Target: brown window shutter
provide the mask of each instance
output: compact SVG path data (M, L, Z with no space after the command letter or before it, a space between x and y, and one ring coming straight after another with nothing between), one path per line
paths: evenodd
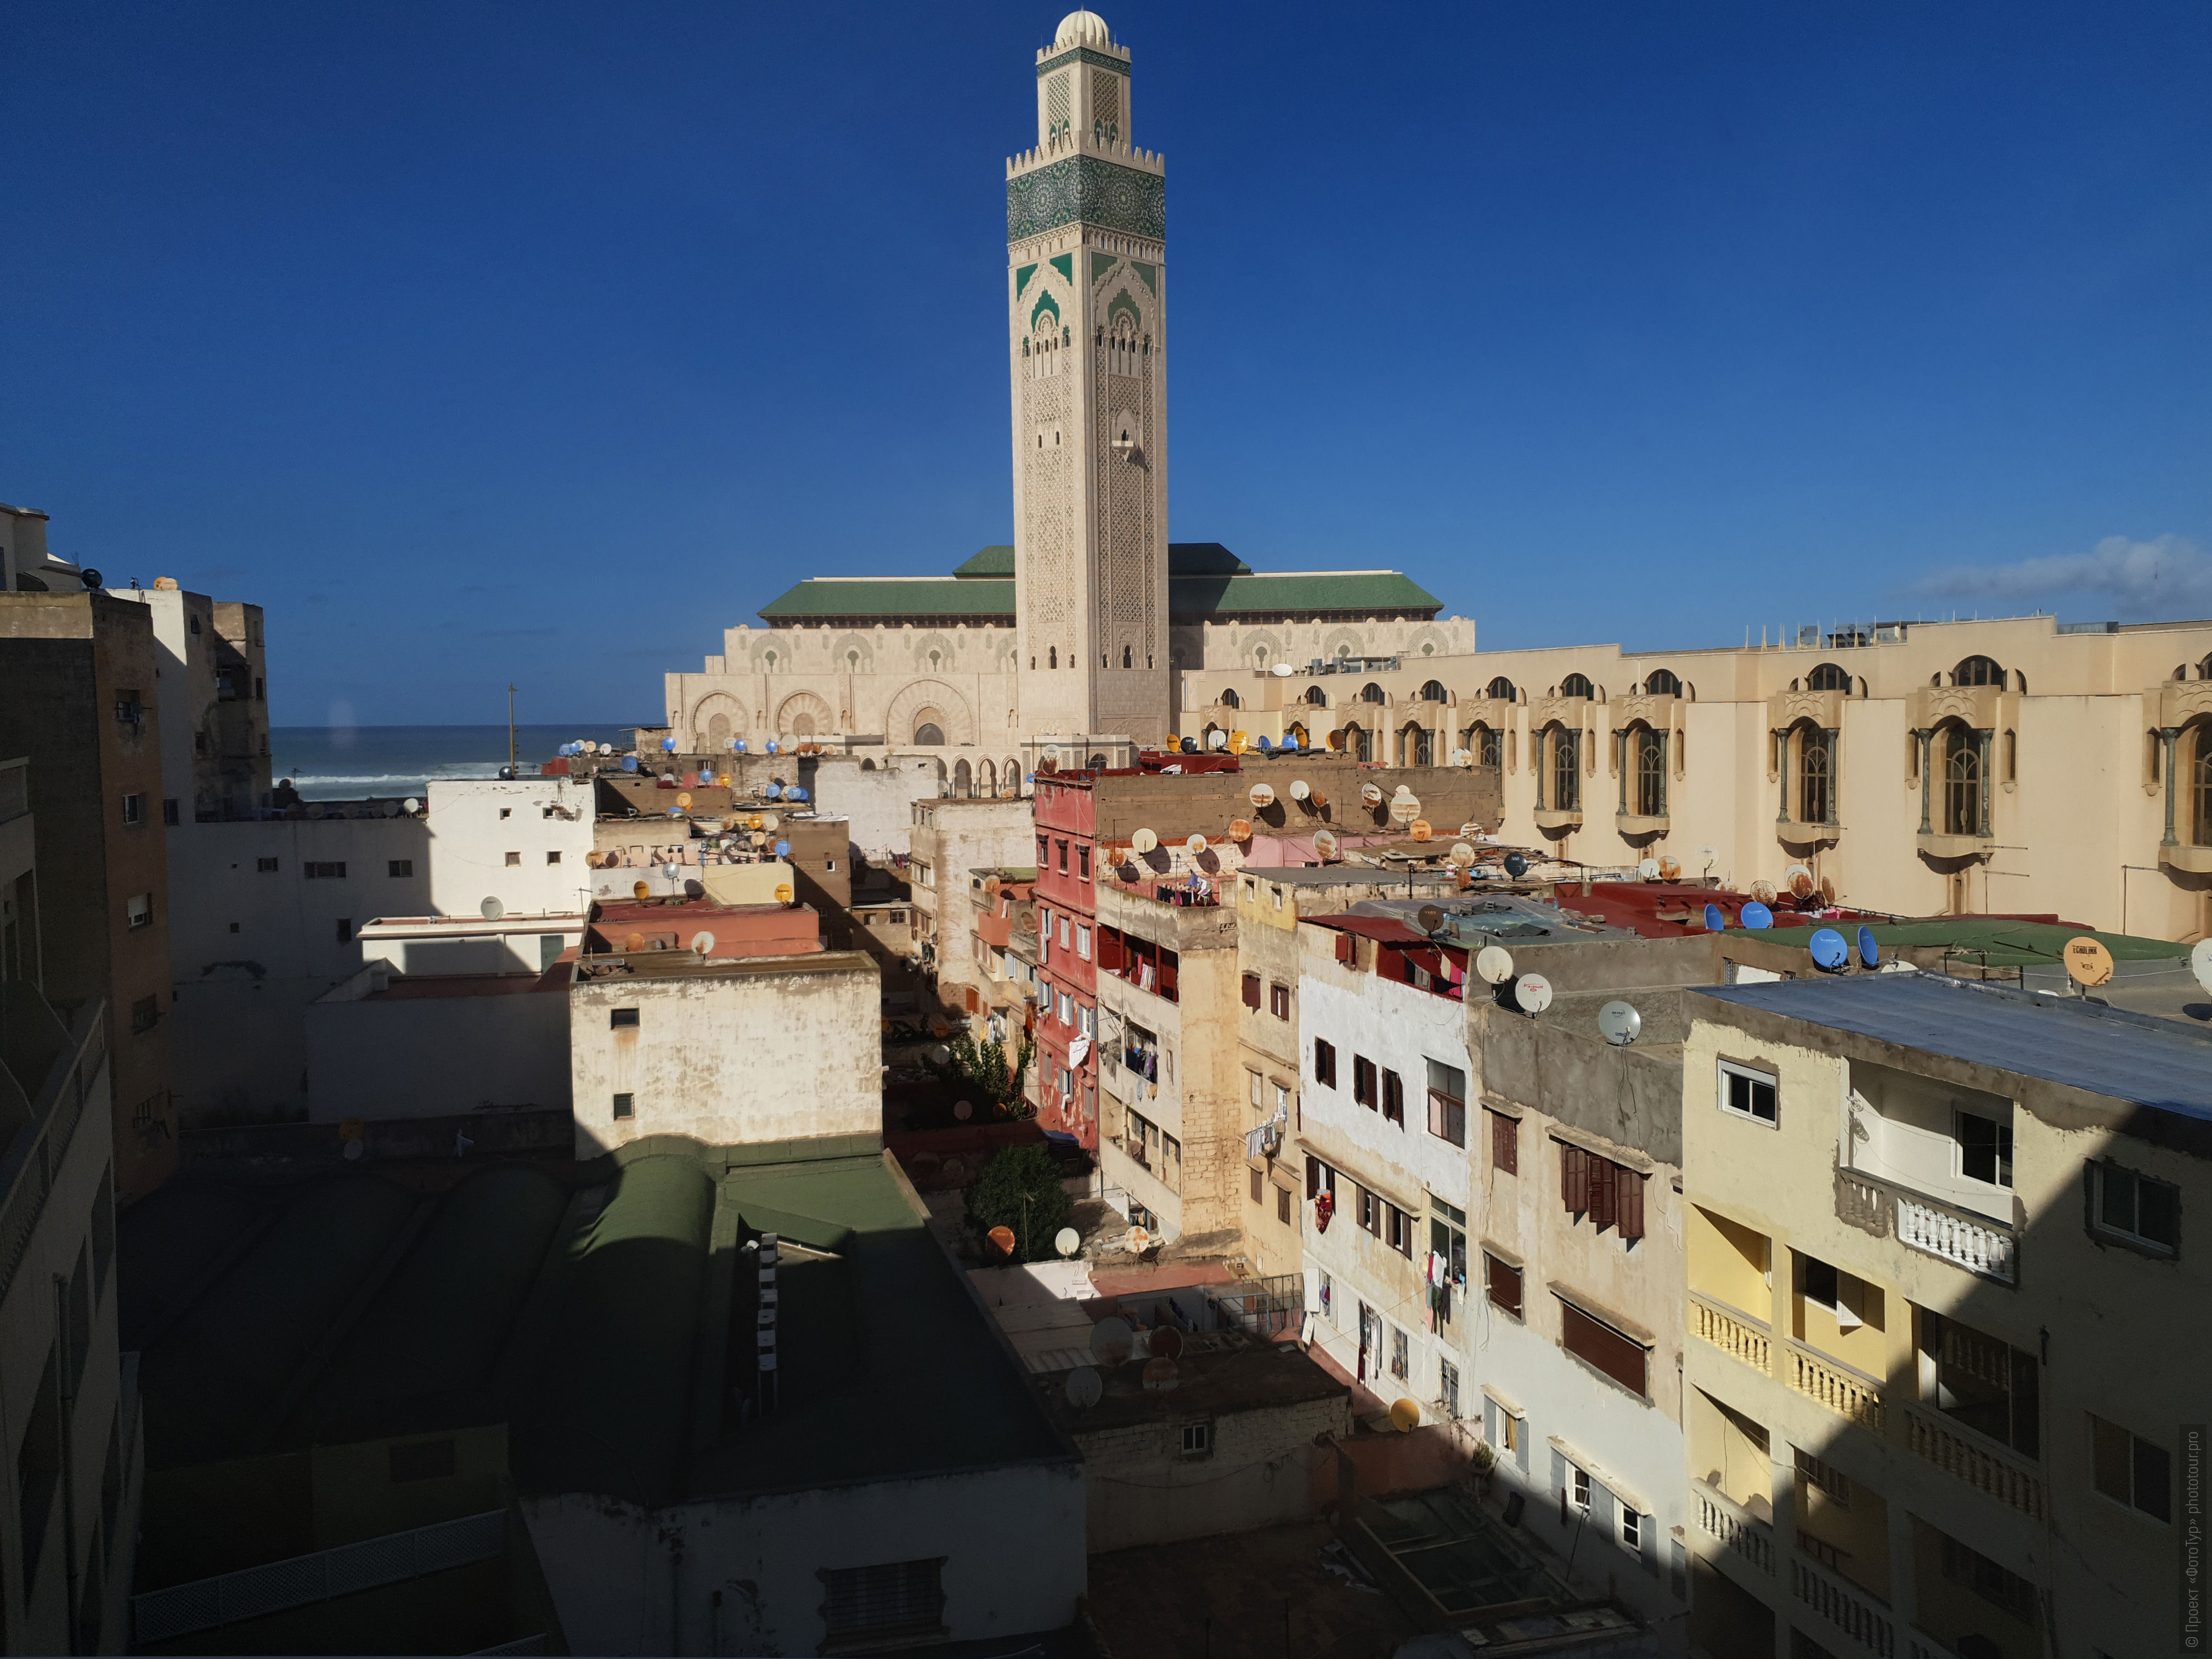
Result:
M1565 1209L1571 1213L1582 1212L1587 1206L1587 1181L1585 1156L1580 1149L1562 1142L1560 1146L1561 1159L1561 1194Z
M1620 1172L1619 1167L1605 1158L1593 1155L1586 1155L1589 1175L1589 1198L1587 1206L1593 1225L1601 1231L1614 1224L1615 1218L1616 1178Z
M1517 1123L1500 1112L1489 1114L1492 1127L1493 1168L1501 1172L1517 1175Z
M1246 973L1242 977L1242 1000L1246 1007L1256 1012L1261 1007L1261 981L1258 974Z
M1340 963L1349 963L1354 961L1354 938L1347 933L1339 933L1335 941L1335 960Z
M1635 1172L1623 1169L1617 1171L1619 1224L1620 1234L1624 1240L1642 1238L1644 1235L1644 1200L1645 1177Z

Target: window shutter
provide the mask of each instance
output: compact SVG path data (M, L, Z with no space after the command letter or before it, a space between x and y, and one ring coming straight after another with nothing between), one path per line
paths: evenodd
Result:
M1492 1130L1493 1166L1498 1171L1517 1175L1517 1123L1501 1113L1490 1113Z
M1335 941L1335 960L1340 963L1349 963L1354 961L1354 937L1347 933L1339 933Z
M1644 1202L1645 1176L1624 1169L1617 1171L1618 1200L1618 1228L1624 1241L1644 1237Z
M1255 1012L1261 1007L1261 978L1257 974L1245 973L1242 979L1242 997L1244 1006Z
M1580 1148L1561 1142L1561 1195L1565 1208L1570 1213L1579 1212L1587 1207L1588 1194L1587 1188L1588 1181L1586 1156Z
M1589 1195L1587 1206L1593 1226L1601 1231L1613 1224L1616 1218L1615 1201L1620 1167L1607 1159L1593 1155L1586 1155L1589 1180Z

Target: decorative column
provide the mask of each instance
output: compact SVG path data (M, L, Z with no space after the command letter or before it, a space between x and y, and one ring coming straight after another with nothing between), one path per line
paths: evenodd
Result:
M1994 731L1990 729L1978 729L1974 732L1979 759L1978 775L1978 834L1983 839L1989 839L1993 834L1991 823L1992 774L1994 760Z
M1832 828L1839 825L1839 728L1826 728L1822 731L1827 761L1828 784L1827 787L1826 823Z
M1931 833L1932 761L1932 728L1916 728L1920 750L1922 812L1919 832L1923 836Z
M1670 811L1668 778L1672 733L1668 731L1662 731L1656 735L1659 746L1659 793L1656 804L1661 816L1668 816Z
M1628 797L1628 769L1634 758L1628 740L1631 733L1617 728L1613 734L1613 751L1619 787L1619 803L1617 810L1620 816L1627 816Z
M2161 846L2178 846L2176 832L2177 807L2175 775L2179 727L2166 726L2158 729L2161 744L2161 768L2164 787L2164 830Z
M1781 823L1789 822L1790 757L1787 729L1777 729L1771 733L1776 747L1776 769L1779 782L1779 796L1777 822Z

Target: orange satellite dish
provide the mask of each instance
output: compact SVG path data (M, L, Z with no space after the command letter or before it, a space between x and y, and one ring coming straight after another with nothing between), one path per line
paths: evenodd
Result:
M645 950L647 943L645 937L641 933L633 932L627 935L623 942L623 948L626 952L639 952Z
M2063 948L2063 959L2066 970L2072 980L2085 989L2103 986L2112 979L2114 969L2113 958L2108 948L2094 938L2085 935L2069 939Z
M1249 821L1243 818L1232 819L1227 829L1231 840L1242 842L1249 839L1253 833L1253 827Z
M1002 1254L1010 1257L1014 1251L1016 1242L1015 1237L1010 1227L1000 1225L991 1229L987 1236L990 1243Z
M651 890L648 884L642 879L634 884L633 893L635 897L641 901L649 898Z
M1433 835L1432 826L1425 819L1415 818L1408 827L1409 836L1415 842L1428 842Z

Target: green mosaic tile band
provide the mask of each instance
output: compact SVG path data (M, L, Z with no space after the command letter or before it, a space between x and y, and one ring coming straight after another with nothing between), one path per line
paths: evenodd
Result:
M1039 267L1033 263L1018 267L1016 274L1017 279L1017 300L1024 295L1028 283Z
M1088 48L1078 47L1044 61L1038 65L1036 73L1039 79L1051 71L1071 63L1082 63L1108 69L1126 76L1131 72L1129 61Z
M1164 177L1088 155L1074 155L1007 181L1007 234L1011 243L1078 222L1103 228L1157 240L1164 240Z

